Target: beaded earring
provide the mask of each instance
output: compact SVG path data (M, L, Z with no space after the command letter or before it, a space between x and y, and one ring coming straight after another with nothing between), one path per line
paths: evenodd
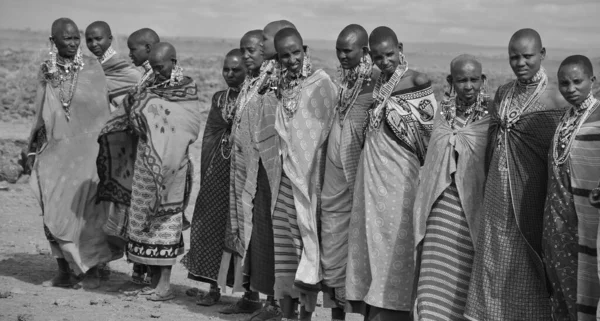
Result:
M74 59L74 63L80 70L83 68L84 64L83 60L83 56L82 51L80 46L77 51L76 55Z
M53 73L57 72L57 55L58 51L56 46L55 46L54 42L51 37L50 40L50 51L49 53L50 57L50 61L48 73Z
M372 74L373 64L369 54L364 54L361 59L361 63L366 70L368 70L365 80L367 82L367 86L371 86L372 78Z
M308 48L306 48L303 60L302 75L303 77L307 77L311 74L312 70L312 68L309 51L308 52Z
M450 79L447 78L446 81L446 88L444 92L445 97L449 100L455 98L456 94L454 87Z
M405 63L405 56L402 51L399 52L400 60L400 65L404 65Z
M175 85L179 83L183 80L183 69L176 60L175 63L175 64L171 73L171 75L169 83L171 85Z

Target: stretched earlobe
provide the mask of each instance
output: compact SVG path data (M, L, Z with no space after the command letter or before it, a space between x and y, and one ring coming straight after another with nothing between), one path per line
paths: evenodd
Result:
M446 78L446 80L449 85L452 85L452 75L448 75Z
M363 56L369 54L370 54L369 48L367 46L363 46L365 47L362 47Z
M398 47L401 53L402 51L403 53L403 43L401 42L398 43Z
M545 60L546 52L546 48L544 47L543 46L540 53L543 61L544 58Z

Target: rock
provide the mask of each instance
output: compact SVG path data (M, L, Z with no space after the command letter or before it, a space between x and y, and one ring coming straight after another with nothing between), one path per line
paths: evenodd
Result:
M97 299L93 299L91 300L90 301L90 305L97 305L99 304L99 300Z
M22 167L6 160L6 158L0 158L0 180L4 180L12 184L16 183L22 171Z
M34 321L35 319L33 315L31 314L19 314L17 317L17 321Z
M154 313L150 315L152 319L153 318L159 318L162 316L159 314Z
M28 184L30 179L30 176L28 175L23 175L17 180L16 184Z
M12 288L10 292L14 294L25 294L26 292L19 288Z
M68 306L70 305L69 300L60 298L61 299L56 299L53 304L57 306Z
M4 299L9 298L13 295L12 294L10 291L4 291L0 292L0 299Z

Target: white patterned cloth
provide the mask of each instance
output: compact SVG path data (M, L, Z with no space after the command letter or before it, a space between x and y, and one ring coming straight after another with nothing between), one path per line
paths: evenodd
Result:
M349 249L346 282L346 296L352 311L364 311L360 306L368 305L391 310L402 311L410 311L414 274L413 206L417 189L420 168L432 128L433 119L437 106L430 83L429 84L393 93L387 103L385 121L377 128L368 128L357 175L350 226Z

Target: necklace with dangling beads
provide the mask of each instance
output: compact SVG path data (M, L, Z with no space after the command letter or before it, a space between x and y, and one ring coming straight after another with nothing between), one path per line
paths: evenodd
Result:
M237 104L237 111L236 111L234 124L237 128L240 126L242 114L248 104L257 93L262 86L268 74L273 68L275 63L272 59L268 61L266 61L261 65L259 75L256 77L247 76L239 92L236 104Z
M76 57L74 61L69 59L58 60L57 65L63 68L57 68L57 72L54 78L58 81L59 93L59 98L67 119L70 120L70 105L73 98L77 83L80 69L83 69L83 63L78 63L81 59L81 57ZM64 88L66 84L68 88ZM78 51L78 56L81 54Z
M452 129L455 129L455 123L457 115L457 110L462 112L463 115L466 116L465 121L466 126L469 122L473 122L478 120L486 114L488 114L487 107L485 102L484 95L480 93L477 98L475 102L469 105L463 105L462 101L457 97L453 97L442 101L441 106L441 113Z
M590 93L586 100L578 106L572 106L563 117L555 133L553 140L553 160L555 165L560 165L564 164L568 157L575 135L574 135L581 127L590 114L594 112L599 105L599 101Z
M219 105L223 106L221 109L222 114L229 125L232 125L235 114L235 110L237 99L231 99L231 93L239 93L239 88L233 88L229 87L224 95L220 96L223 100ZM231 157L232 149L232 144L230 131L226 131L222 134L221 141L221 154L224 159L228 159Z
M280 78L280 86L278 87L280 100L286 120L291 119L297 111L299 102L300 102L302 90L306 79L312 75L312 65L308 51L306 48L302 63L302 69L297 72L292 72L287 69L283 69Z
M231 99L231 97L230 97L232 93L237 93L239 94L240 89L238 88L233 88L229 87L226 92L222 97L223 100L221 104L222 108L222 114L226 121L230 124L232 123L233 119L235 116L235 109L237 98L235 99Z
M284 111L286 115L286 119L290 119L294 115L298 108L298 104L300 99L301 93L304 83L305 78L301 74L293 75L286 73L283 77L281 87L281 100Z
M343 124L343 120L347 111L354 104L362 89L364 81L370 82L370 78L372 71L372 64L368 55L355 67L347 70L339 67L338 73L339 71L341 81L337 107L341 127ZM353 87L350 87L351 83Z
M373 93L374 104L375 108L369 110L369 122L371 130L379 127L383 118L384 110L388 100L396 86L408 69L408 65L406 62L403 64L399 64L394 72L388 81L384 83L385 75L381 73L375 85Z
M540 66L540 69L532 79L526 83L523 83L518 80L513 81L513 83L505 97L500 104L500 116L503 129L509 131L520 118L520 117L533 103L539 99L546 89L548 82L548 78L544 68ZM515 91L517 86L529 86L537 82L535 91L531 94L523 105L518 108L513 108L511 111L512 102L516 95Z

